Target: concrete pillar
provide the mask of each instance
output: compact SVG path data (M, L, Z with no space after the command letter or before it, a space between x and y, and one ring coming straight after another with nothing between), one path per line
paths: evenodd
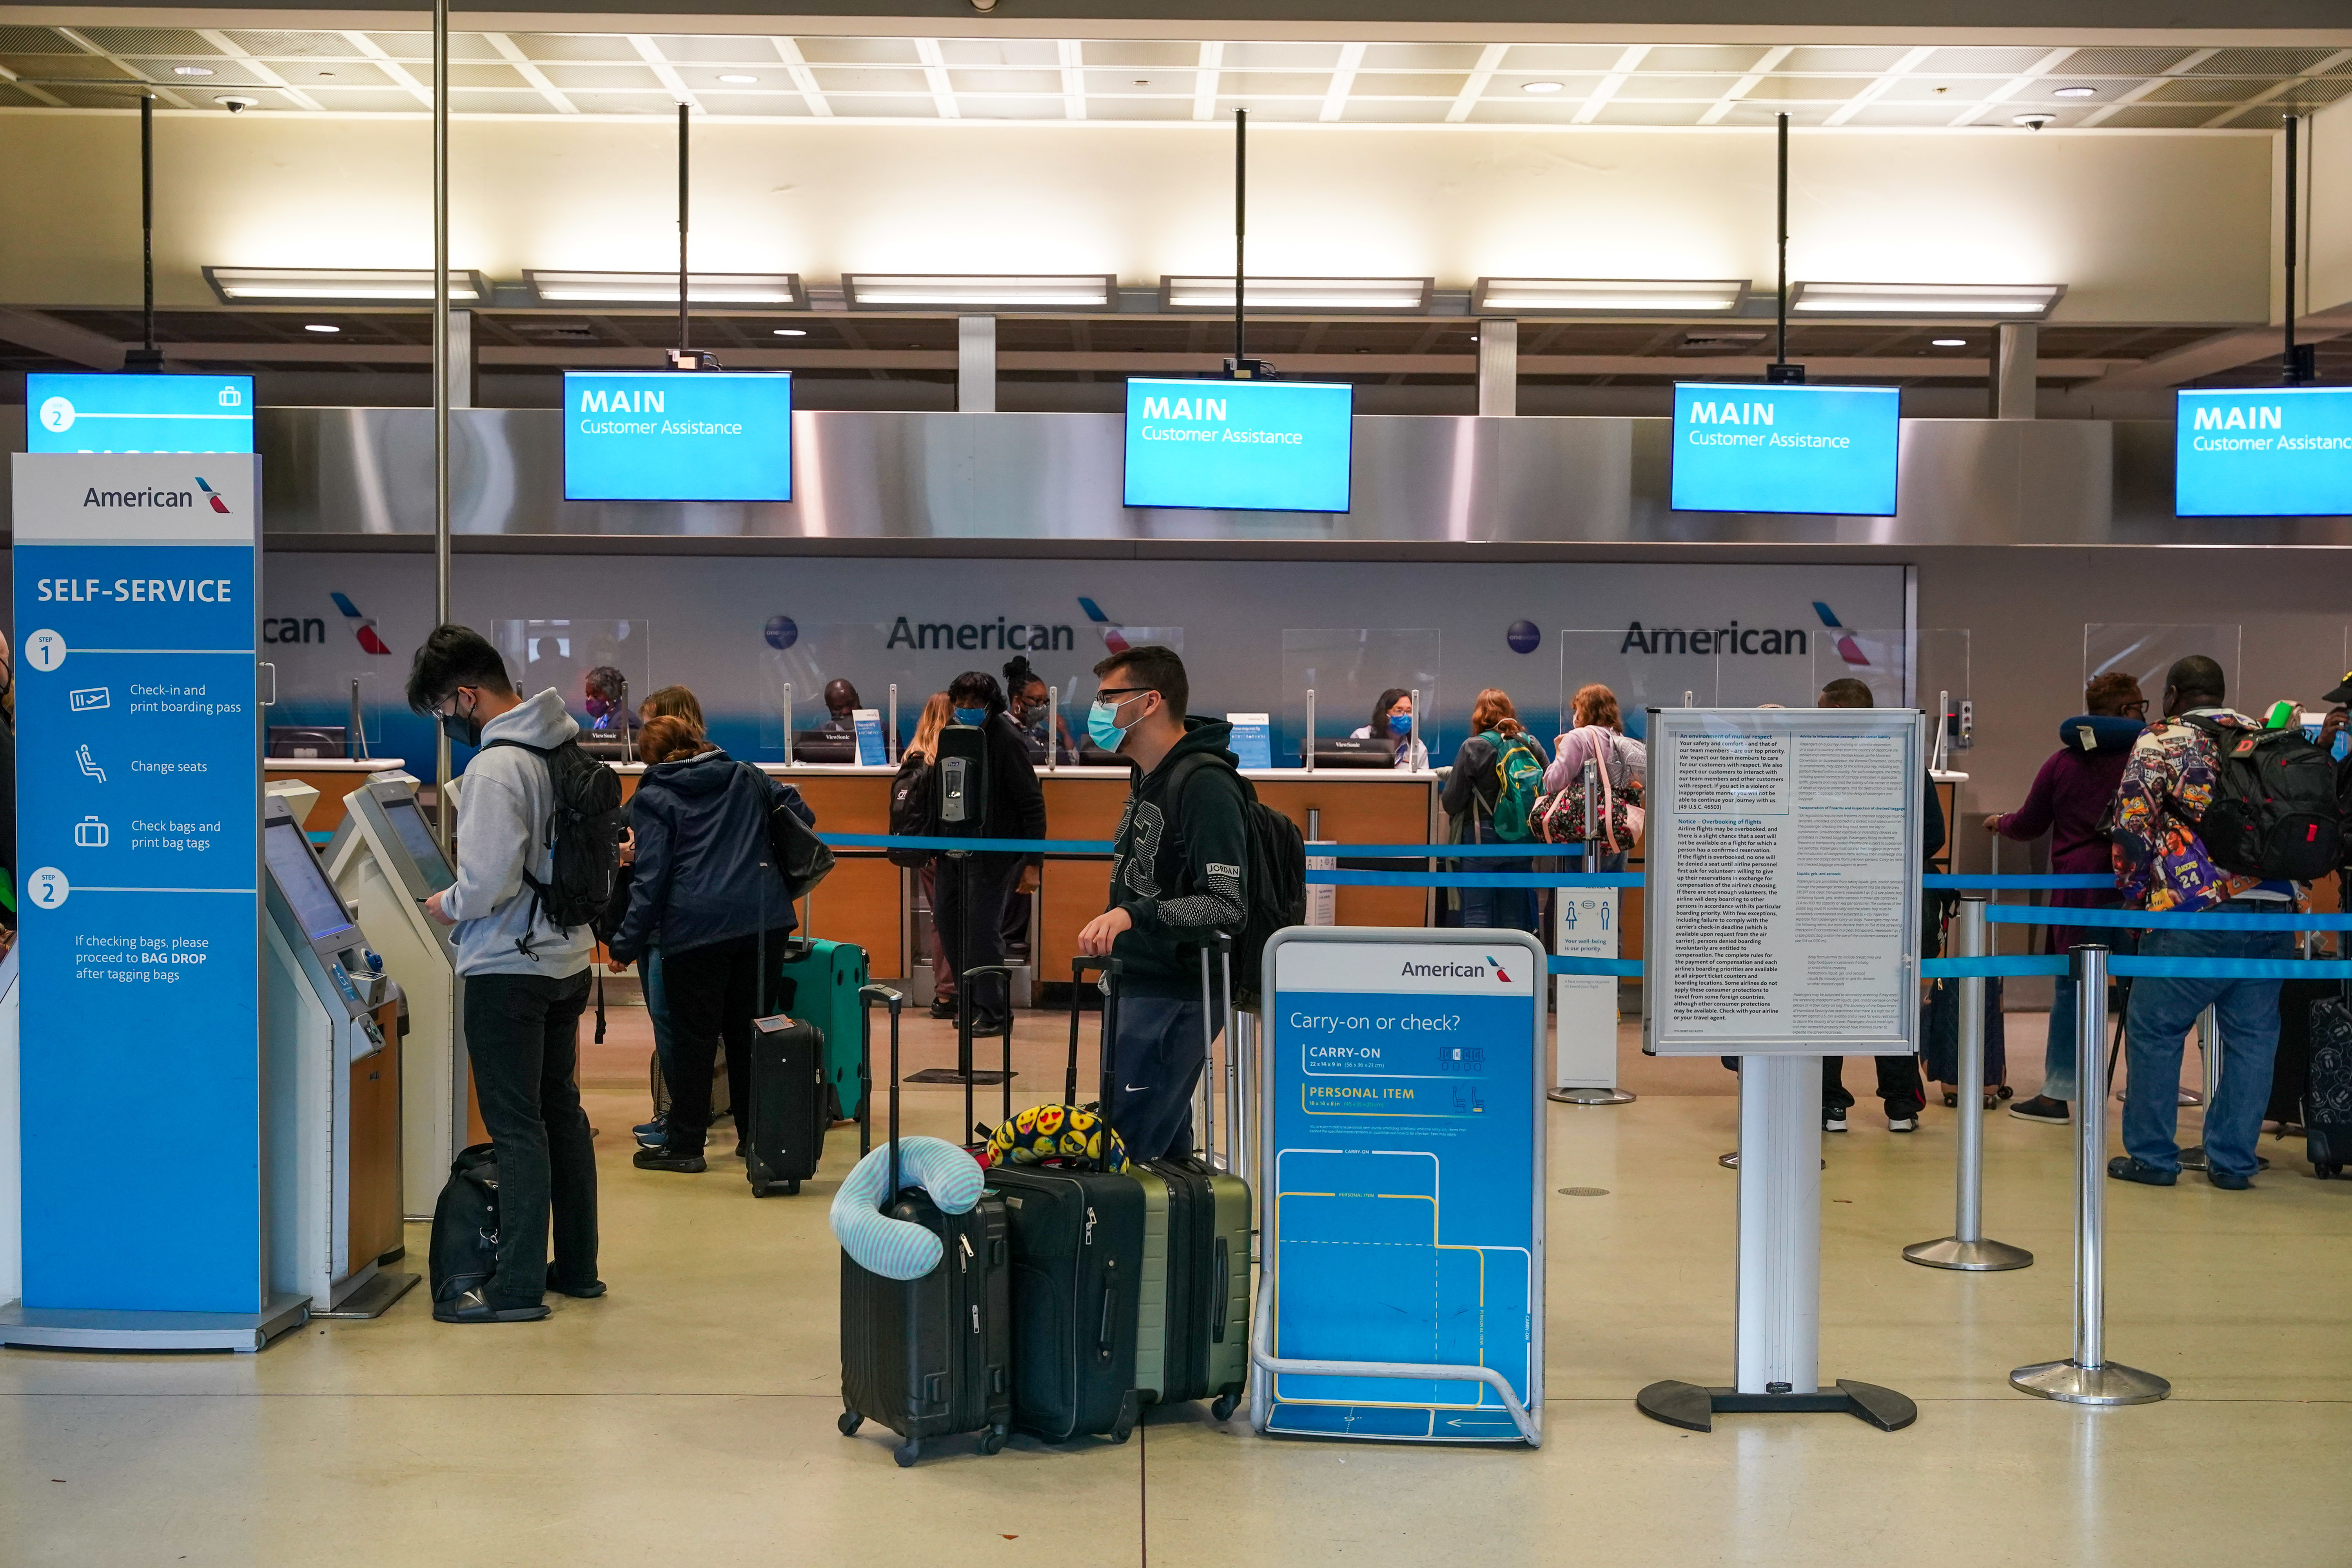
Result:
M994 412L996 408L996 321L992 316L966 316L959 318L958 409L966 412Z
M2038 324L2031 322L2004 322L1998 325L1990 380L1992 416L1999 419L2031 419L2035 417L2038 366Z
M1517 411L1518 321L1515 319L1482 319L1478 323L1478 414L1483 416L1514 416Z
M447 370L448 381L448 404L451 408L470 408L476 405L477 367L471 310L452 310L450 313Z

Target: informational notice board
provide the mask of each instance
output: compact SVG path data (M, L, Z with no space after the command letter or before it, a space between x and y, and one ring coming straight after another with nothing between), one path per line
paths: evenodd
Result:
M1268 946L1261 1210L1268 1351L1277 1360L1491 1367L1531 1412L1541 1398L1544 1167L1543 951L1534 938L1518 933L1293 927ZM1523 1436L1494 1389L1482 1381L1259 1373L1252 1418L1264 1432L1393 1440L1515 1442Z
M1646 870L1645 1047L1656 1055L1796 1054L1912 1054L1918 1046L1917 963L1923 858L1926 717L1910 709L1651 709Z
M25 1307L28 1308L257 1313L264 1300L258 932L260 774L257 680L258 458L248 456L17 455L14 459L14 609L17 640L16 741Z

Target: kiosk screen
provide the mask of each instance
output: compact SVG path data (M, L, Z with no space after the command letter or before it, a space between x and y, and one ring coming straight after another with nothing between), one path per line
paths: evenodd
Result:
M450 868L413 797L384 804L384 811L402 846L415 861L427 884L427 896L451 886L455 879Z
M352 921L317 863L300 829L289 820L271 821L265 834L266 858L272 876L302 927L305 935L313 944L355 930Z

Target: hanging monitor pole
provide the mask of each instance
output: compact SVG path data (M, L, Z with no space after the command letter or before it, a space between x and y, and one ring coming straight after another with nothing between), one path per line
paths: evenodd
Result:
M1777 247L1778 255L1776 351L1774 362L1766 367L1769 384L1803 384L1804 366L1788 362L1788 327L1789 290L1788 266L1789 220L1789 150L1790 117L1784 112L1777 115Z
M2300 386L2315 377L2315 345L2296 343L2296 278L2299 238L2298 188L2298 116L2284 116L2284 283L2283 382L2289 386Z
M1234 245L1234 354L1225 363L1226 375L1234 379L1270 379L1275 373L1271 364L1247 357L1245 338L1246 126L1246 110L1235 110Z
M678 347L667 355L673 371L714 370L720 368L715 355L690 348L689 303L690 104L683 100L677 105L677 314Z
M142 93L140 103L142 256L142 348L126 351L122 366L125 371L153 374L163 371L163 358L156 342L153 256L154 205L153 199L153 93Z
M433 235L435 276L433 330L434 426L436 479L435 540L436 626L450 622L450 551L449 352L450 344L448 213L448 0L436 0L433 25ZM456 813L447 807L452 760L448 735L436 725L436 836L446 857L451 852Z

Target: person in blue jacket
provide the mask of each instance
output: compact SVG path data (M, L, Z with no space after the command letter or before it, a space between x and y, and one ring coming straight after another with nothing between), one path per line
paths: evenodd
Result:
M781 804L814 827L815 818L797 791L730 757L678 719L656 718L643 729L640 752L649 764L631 805L634 864L628 907L608 948L614 969L626 965L657 940L670 1017L675 1070L664 1143L636 1152L638 1168L690 1173L703 1172L715 1059L723 1038L732 1105L748 1106L752 1020L761 1013L784 942L793 928L793 891L772 861L769 816Z

